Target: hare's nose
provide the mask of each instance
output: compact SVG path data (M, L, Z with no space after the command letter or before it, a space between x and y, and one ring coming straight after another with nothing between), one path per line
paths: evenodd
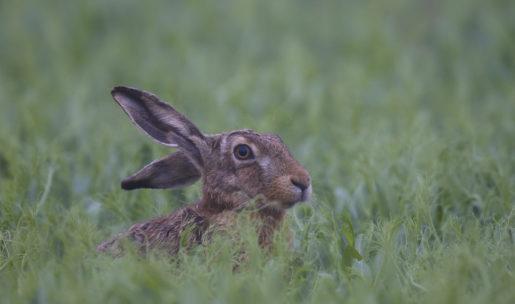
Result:
M309 187L310 183L310 179L309 177L301 179L299 178L291 177L290 180L293 185L298 188L303 192L304 191Z

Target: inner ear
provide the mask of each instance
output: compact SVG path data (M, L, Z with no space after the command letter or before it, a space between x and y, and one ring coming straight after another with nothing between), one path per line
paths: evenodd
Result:
M202 168L203 162L201 151L206 146L205 137L193 123L183 115L151 93L128 87L120 86L114 87L111 93L114 99L127 114L133 123L147 134L160 143L168 146L177 147L188 153L188 155L198 168Z

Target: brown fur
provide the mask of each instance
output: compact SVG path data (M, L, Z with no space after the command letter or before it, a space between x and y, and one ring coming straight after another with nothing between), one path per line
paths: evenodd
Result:
M97 250L117 255L122 252L120 240L127 238L135 242L141 252L145 252L151 248L160 248L171 254L177 253L183 240L187 246L202 243L209 228L213 226L230 230L231 222L237 211L245 208L248 201L257 200L257 209L252 216L259 221L259 241L261 246L266 247L271 245L274 231L280 226L285 215L285 210L300 202L308 199L311 191L311 183L309 174L293 157L278 135L257 133L251 130L239 130L213 135L204 135L184 116L152 94L127 87L116 87L111 94L138 127L162 144L177 147L179 151L152 163L123 181L122 187L128 190L140 188L172 188L188 185L200 178L202 182L202 197L198 202L179 209L168 215L134 225L125 232L120 234L98 246ZM234 148L239 145L249 145L254 158L242 161L236 157Z

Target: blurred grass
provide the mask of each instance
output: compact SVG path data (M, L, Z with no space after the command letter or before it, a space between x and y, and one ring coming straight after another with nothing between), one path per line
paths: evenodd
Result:
M45 303L210 302L489 303L515 303L515 224L515 1L249 1L22 1L7 0L0 3L0 301ZM152 256L144 258L131 254L116 260L96 254L94 248L101 240L137 221L163 214L198 197L198 186L179 191L142 191L126 193L119 189L119 180L148 161L168 153L136 130L111 100L109 90L118 83L150 90L172 103L208 133L244 127L279 133L313 176L315 195L313 202L290 209L289 226L295 231L294 250L288 250L279 239L277 249L268 256L256 248L253 230L242 224L242 241L251 259L237 272L233 272L235 248L221 237L205 248L198 248L173 260Z

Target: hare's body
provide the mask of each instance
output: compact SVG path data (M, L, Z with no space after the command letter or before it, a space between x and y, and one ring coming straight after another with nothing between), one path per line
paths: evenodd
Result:
M156 249L167 252L172 255L176 254L182 245L190 246L201 244L209 240L212 233L229 232L235 227L237 212L236 210L225 210L217 212L212 212L204 210L198 202L178 209L170 214L132 225L128 230L119 234L112 238L101 243L96 249L100 252L108 252L114 256L118 256L123 253L122 241L126 239L131 240L141 253L145 253L152 249ZM259 244L264 247L268 247L271 243L274 231L279 227L285 215L285 211L261 206L261 209L252 212L252 217L258 224Z
M234 226L236 213L235 211L229 210L213 213L206 212L197 203L177 209L173 213L146 221L132 225L128 230L119 234L112 238L101 243L96 249L101 252L108 252L115 256L120 255L123 251L122 242L126 239L131 240L141 253L145 253L149 250L156 249L166 252L172 255L176 254L182 245L190 246L201 244L210 238L210 233L229 230Z
M191 245L201 243L203 234L208 226L208 217L200 214L193 205L193 207L187 206L179 209L171 214L153 219L145 222L135 224L126 231L105 242L98 246L97 250L104 252L109 252L114 255L118 255L122 252L121 241L128 239L134 242L140 252L146 252L150 249L160 249L172 254L176 254L180 247L181 240L184 240L183 234L185 235L187 243Z
M229 229L237 211L244 207L251 200L257 200L258 209L252 215L259 221L259 239L262 246L269 245L274 231L280 224L285 214L285 210L298 202L308 199L311 191L310 178L308 173L292 156L280 138L273 134L261 134L247 129L212 135L204 135L184 116L152 94L127 87L115 87L112 92L113 97L136 125L158 142L168 146L177 147L178 151L151 163L122 182L122 187L127 190L142 188L170 188L183 187L201 179L203 184L202 197L198 202L179 209L169 215L134 225L125 232L101 244L97 249L104 252L118 253L121 249L119 245L122 239L127 238L134 241L140 250L145 251L150 248L161 248L172 254L176 253L180 246L202 243L206 236L207 231Z

